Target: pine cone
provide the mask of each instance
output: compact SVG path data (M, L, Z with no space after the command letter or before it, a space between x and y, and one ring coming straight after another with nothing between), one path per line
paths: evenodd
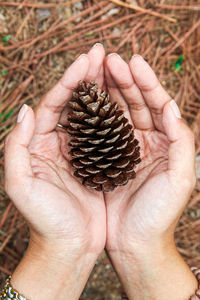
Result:
M94 81L87 83L84 81L80 81L77 89L73 94L72 98L69 104L72 109L68 116L69 125L67 129L72 138L68 145L72 148L70 152L72 158L71 163L76 170L74 173L75 176L81 178L83 185L88 186L99 191L109 192L118 186L126 185L129 180L135 178L136 174L133 168L141 161L140 156L140 148L138 145L138 140L134 138L134 133L132 127L124 116L123 111L119 110L117 103L111 103L109 99L109 95L104 91L98 96L98 87Z

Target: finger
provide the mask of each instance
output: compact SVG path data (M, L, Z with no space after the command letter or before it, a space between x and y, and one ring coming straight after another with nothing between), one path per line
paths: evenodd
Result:
M128 107L128 106L123 97L111 74L110 73L107 66L105 64L105 71L106 87L107 91L109 94L111 102L117 102L119 107L119 109L123 110L125 116L129 121L132 125L133 124L132 121Z
M88 73L87 73L85 78L84 79L84 80L89 82L93 80L98 84L99 90L102 90L104 78L104 71L103 64L105 56L105 51L102 45L103 44L98 43L94 45L88 53L89 63ZM68 112L68 108L66 107L65 107L62 112L59 120L59 124L65 126L69 123L68 122L66 117Z
M91 49L88 53L89 63L90 61L88 72L85 79L86 81L90 81L94 80L97 83L100 90L102 89L102 87L104 79L103 64L105 56L105 51L103 45L100 43L96 43Z
M5 153L4 157L5 163L5 188L8 193L16 187L19 190L26 187L26 183L29 178L33 176L30 159L30 154L28 148L34 132L35 126L35 120L34 113L32 109L26 105L23 105L19 113L18 117L18 121L14 128L7 137L5 143Z
M169 147L168 160L168 168L169 172L173 172L174 174L178 175L177 178L182 178L183 182L185 178L192 182L193 182L195 175L195 153L194 136L192 132L186 124L181 118L179 109L174 100L166 103L163 110L163 125L167 136L170 143Z
M105 81L104 67L103 63L100 69L99 73L96 80L98 84L99 90L101 91L105 90L105 83L104 85Z
M151 114L148 107L145 102L142 94L140 90L135 83L128 65L120 56L114 53L106 58L106 64L115 82L128 106L133 123L137 129L145 130L146 128L151 130L155 128L153 123Z
M55 129L60 117L62 111L71 97L73 91L77 86L78 81L84 79L88 71L89 65L89 59L87 55L83 54L67 69L63 76L58 82L43 98L40 102L38 107L36 110L36 125L35 134L43 134L51 132Z
M155 74L149 65L141 56L137 55L138 56L133 56L130 62L130 69L132 73L134 80L139 88L143 96L146 103L149 108L152 115L154 124L157 129L163 132L164 131L162 123L162 114L164 105L168 102L171 98L161 85Z

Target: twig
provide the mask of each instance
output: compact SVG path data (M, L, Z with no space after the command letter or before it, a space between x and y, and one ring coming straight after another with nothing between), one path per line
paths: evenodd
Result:
M99 38L95 38L91 40L85 41L79 44L79 46L80 48L86 46L90 46L97 42L102 42L107 41L107 42L111 40L121 39L126 34L123 34L119 36L108 35L104 36L100 39ZM75 49L77 48L77 43L71 43L68 45L63 47L56 51L58 52L55 53L65 52L63 51ZM79 49L80 51L83 49ZM114 51L113 49L112 52Z
M165 27L166 30L173 39L177 42L179 41L178 37L175 35L169 27Z
M129 40L132 35L133 37L134 32L136 32L136 31L142 24L141 22L139 23L133 28L131 30L126 36L119 44L115 50L115 52L118 52L120 48L124 46L125 43Z
M27 79L22 82L13 92L10 96L10 99L12 99L12 101L10 105L10 106L7 107L7 103L5 103L5 104L1 106L1 110L0 111L3 111L3 109L7 108L8 111L15 106L17 102L21 97L25 91L28 86L34 78L33 74L32 76L31 74Z
M179 40L166 54L165 57L166 60L166 56L167 57L176 49L192 34L200 25L200 19L199 21L195 23L189 31L180 39Z
M155 16L166 20L170 22L176 23L177 21L176 19L163 15L157 12L155 12L151 10L142 8L143 7L136 6L122 2L121 0L108 0L111 2L121 6L129 8L136 11L139 11L146 14L147 12L147 14Z
M4 267L0 266L0 270L7 275L10 275L11 272L7 269Z
M0 230L2 228L4 224L11 209L13 205L11 201L4 212L3 216L0 223Z
M29 48L35 44L35 43L45 39L49 36L50 32L54 31L54 35L56 35L56 30L57 30L62 27L67 25L67 24L71 23L75 20L80 17L86 16L89 12L96 10L98 7L99 6L95 5L94 6L90 8L80 12L80 13L62 22L61 22L55 26L51 26L49 29L49 30L42 34L31 40L25 41L25 43L23 42L19 42L23 44L19 47L18 47L17 51L19 51L23 48ZM14 47L13 46L12 44L12 46L2 47L0 45L0 50L4 51L9 50ZM104 0L103 3L105 2Z
M81 0L70 0L72 1L67 1L67 4L66 2L56 3L39 4L31 3L22 3L10 2L0 1L0 5L9 6L20 7L24 8L22 7L40 8L48 8L61 7L61 6L65 7L80 1Z
M171 5L161 4L157 4L154 6L167 9L182 10L198 10L196 11L200 10L200 6L196 5L192 6L194 5L188 5L190 6L184 5Z
M33 8L31 8L30 12L29 12L23 21L21 25L17 31L16 33L16 37L17 39L19 35L20 35L23 28L26 24L28 21L28 20L30 17L33 11Z
M42 53L38 54L35 55L36 58L41 57L43 57L53 53L57 53L60 52L60 49L63 48L66 43L68 43L76 37L83 36L88 32L88 29L83 29L83 30L70 36L66 38L62 41L52 48ZM123 21L132 17L133 17L133 15L129 15L120 18L112 22L97 28L93 30L93 34L99 32L100 32L105 29L112 27L117 24ZM68 44L67 48L69 46Z
M0 247L0 255L1 253L5 247L6 246L13 235L13 232L12 232L10 233L9 233L3 242Z

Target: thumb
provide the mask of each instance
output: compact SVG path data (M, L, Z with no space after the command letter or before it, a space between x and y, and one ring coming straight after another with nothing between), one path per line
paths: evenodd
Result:
M4 156L5 166L5 189L9 195L12 191L16 191L15 186L19 192L19 190L26 187L27 179L31 176L33 176L30 160L30 154L28 148L34 132L35 126L35 119L33 110L28 106L25 103L21 108L18 115L17 122L14 128L9 134L6 139L5 144L5 152Z
M179 176L183 179L187 179L190 182L195 182L195 151L194 136L192 132L185 122L182 118L178 107L175 101L171 100L172 101L166 103L163 110L163 125L170 144L169 143L168 162L168 171L172 171L174 175Z

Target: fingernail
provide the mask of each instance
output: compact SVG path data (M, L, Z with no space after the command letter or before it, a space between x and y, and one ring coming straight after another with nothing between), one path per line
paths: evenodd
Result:
M170 105L174 113L177 118L181 118L181 114L178 106L175 101L175 100L172 99L170 102Z
M109 56L107 57L115 56L116 56L116 57L121 59L121 56L116 53L111 53L107 55Z
M94 48L97 46L102 46L102 44L98 42L99 43L96 43L91 47Z
M144 59L143 58L142 56L138 54L134 54L132 57L132 58L136 57Z
M28 109L28 105L24 104L23 105L20 110L18 114L17 121L17 123L20 123L23 119Z
M83 54L85 53L82 54L79 56L78 57L76 60L82 59L83 57L87 57L87 54Z

